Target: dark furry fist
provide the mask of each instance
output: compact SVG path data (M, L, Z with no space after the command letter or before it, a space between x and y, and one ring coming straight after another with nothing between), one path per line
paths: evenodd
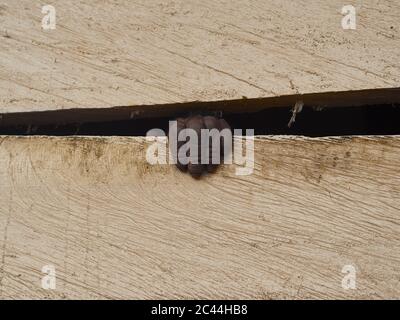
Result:
M172 148L172 154L176 162L177 167L184 172L188 171L192 177L199 178L205 172L214 172L219 163L223 163L224 155L224 150L230 153L232 144L232 135L230 126L225 120L212 116L193 115L186 118L180 118L176 119L177 123L177 137L176 150ZM225 145L227 149L224 149Z

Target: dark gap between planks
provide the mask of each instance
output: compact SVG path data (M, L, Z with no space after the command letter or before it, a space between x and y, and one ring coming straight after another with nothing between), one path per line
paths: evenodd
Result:
M289 129L288 124L292 114L292 107L270 108L250 113L227 113L222 115L234 129L254 129L256 135L301 135L313 137L355 135L400 135L400 104L387 104L385 105L336 107L320 108L305 106L301 112L297 114L295 123ZM36 124L0 125L0 135L38 135L61 136L81 135L90 136L145 136L149 129L159 128L168 133L168 121L178 116L184 116L197 111L193 111L182 113L176 113L167 117L140 118L136 119L62 124ZM203 111L200 113L209 113Z

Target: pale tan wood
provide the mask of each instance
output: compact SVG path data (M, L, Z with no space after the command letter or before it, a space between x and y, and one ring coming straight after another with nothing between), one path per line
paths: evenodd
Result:
M149 165L144 158L149 143L142 138L99 138L0 137L0 298L253 298L257 299L280 298L400 298L400 136L321 138L287 137L257 137L255 143L255 171L252 176L235 176L236 165L223 166L216 174L197 181L168 165ZM53 263L57 273L57 289L46 291L41 288L41 267ZM357 289L345 291L341 286L343 265L353 264L357 271Z
M375 1L351 1L357 11L357 30L343 30L341 8L348 3L340 0L252 1L187 1L144 0L90 1L55 0L50 2L56 9L56 30L44 31L41 27L43 1L34 0L2 0L0 7L1 31L0 52L0 113L53 110L57 109L91 107L134 106L201 101L270 97L286 95L397 87L400 81L399 48L399 27L400 6L397 0Z

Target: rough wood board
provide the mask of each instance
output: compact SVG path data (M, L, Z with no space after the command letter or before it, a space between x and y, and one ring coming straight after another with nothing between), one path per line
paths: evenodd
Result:
M255 171L253 175L240 177L234 175L235 165L222 167L216 175L197 181L167 165L149 166L144 158L147 142L142 138L98 138L2 137L0 151L0 298L7 298L283 298L400 298L400 159L400 136L340 138L258 137L255 143ZM53 263L57 273L57 290L41 290L41 267ZM357 289L345 291L341 288L342 266L353 264L357 271Z
M43 1L33 0L3 0L0 5L1 36L0 47L0 113L50 110L67 108L133 106L200 101L271 97L283 95L398 87L400 76L399 54L400 4L397 0L383 1L351 1L357 10L357 30L343 30L341 26L341 8L349 3L343 0L249 1L187 1L122 0L114 1L95 0L88 2L67 0L55 0L50 2L57 10L57 30L43 31L41 27Z

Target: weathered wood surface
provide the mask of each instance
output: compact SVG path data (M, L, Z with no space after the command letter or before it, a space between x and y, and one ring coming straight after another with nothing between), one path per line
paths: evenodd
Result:
M0 137L0 298L282 298L400 298L400 137L381 137L341 138L260 137L255 140L255 173L249 176L235 176L235 165L224 166L216 174L197 181L167 165L148 165L144 155L148 143L142 138L98 138ZM42 267L49 264L55 265L57 274L56 290L41 289ZM343 265L352 264L357 269L356 290L342 290Z
M251 1L188 1L122 0L112 1L94 0L89 2L66 0L50 1L56 10L56 30L44 31L41 27L43 2L36 0L3 0L0 4L1 39L0 44L0 113L76 108L151 105L156 104L222 100L249 98L274 97L283 95L398 87L400 80L399 50L400 6L399 1L351 1L357 10L357 30L343 30L341 8L348 3L341 0Z

